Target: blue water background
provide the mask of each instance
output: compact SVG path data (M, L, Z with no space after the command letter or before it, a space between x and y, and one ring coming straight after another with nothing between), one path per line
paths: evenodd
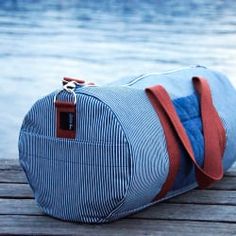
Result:
M60 81L63 76L79 77L100 84L113 81L126 76L137 75L147 72L159 72L191 64L200 64L226 73L234 84L236 84L236 1L230 0L223 1L213 0L198 0L180 1L176 0L162 1L147 1L117 0L103 1L49 0L45 1L27 0L0 0L0 7L0 103L0 159L7 158L17 158L17 142L20 125L26 112L37 99L60 87Z

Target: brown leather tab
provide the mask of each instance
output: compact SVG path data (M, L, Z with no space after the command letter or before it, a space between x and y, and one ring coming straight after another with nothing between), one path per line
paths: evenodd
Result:
M56 136L60 138L66 138L75 139L76 133L76 106L74 103L68 102L57 101L55 102L56 110Z
M74 81L79 84L84 84L85 82L85 80L80 79L76 78L64 77L62 82L63 84L64 85L71 81Z

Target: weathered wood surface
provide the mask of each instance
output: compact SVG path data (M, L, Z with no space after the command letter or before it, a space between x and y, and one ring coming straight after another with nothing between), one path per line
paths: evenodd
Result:
M236 235L236 167L227 172L223 180L217 183L207 190L201 190L197 189L149 208L141 212L116 222L100 225L93 225L65 222L46 216L36 205L30 188L24 174L17 161L12 160L6 161L0 160L0 235L4 235L8 234L15 235L109 235L197 235Z

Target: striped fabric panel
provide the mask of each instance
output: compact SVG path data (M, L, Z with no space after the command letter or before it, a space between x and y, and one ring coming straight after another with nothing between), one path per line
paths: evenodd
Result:
M66 220L88 222L92 223L104 220L123 200L130 182L130 153L128 144L122 129L111 110L104 104L98 100L90 96L82 95L78 95L77 112L77 136L75 140L59 138L55 138L55 111L53 101L53 93L36 103L26 117L21 130L19 142L19 151L21 163L26 173L31 186L34 191L36 200L43 211L50 215ZM63 93L58 99L63 100L71 100L67 93Z
M121 87L100 87L84 88L78 89L81 93L85 93L94 96L108 104L115 113L127 135L127 139L130 144L132 161L131 172L132 179L124 202L107 217L106 221L114 220L124 215L129 213L129 210L136 210L143 206L150 204L155 196L162 187L168 174L169 162L165 138L162 127L150 103L143 90L138 90L119 86Z
M130 86L87 87L77 89L78 102L77 107L77 135L75 140L55 138L55 112L53 102L54 93L42 99L35 104L24 120L19 139L20 161L28 176L29 181L35 193L36 200L45 212L58 218L75 221L90 222L105 222L117 219L142 209L153 204L152 200L162 188L168 174L169 166L169 161L163 129L144 91L144 87L159 83L166 88L172 99L188 96L193 93L191 78L196 75L201 75L207 78L212 90L213 101L223 121L227 135L227 143L223 161L225 170L231 166L236 157L236 113L234 112L236 100L236 93L225 77L204 68L192 68L166 75L150 76ZM166 199L197 187L193 178L186 186L176 184L172 191L167 194ZM64 91L57 99L66 101L73 99ZM227 92L227 96L222 96L222 90Z
M97 97L109 105L118 118L123 127L132 150L132 178L128 192L122 205L111 213L106 221L114 220L135 212L153 204L152 200L160 190L162 185L165 181L168 171L168 156L162 128L158 119L143 91L144 87L159 84L164 86L169 93L172 99L189 96L194 93L191 80L193 76L200 75L206 78L212 90L213 101L226 129L227 139L227 143L223 160L224 170L228 169L235 160L236 146L233 144L236 139L236 114L234 111L234 105L236 102L236 94L228 80L221 74L212 71L202 67L181 70L167 75L152 75L145 78L130 86L116 86L102 87L84 88L80 89L81 93L89 94ZM184 181L189 185L182 186L169 192L165 198L167 199L196 187L195 179L190 177L189 181ZM228 97L222 96L222 89L227 93Z
M76 107L77 113L77 123L76 140L84 142L102 142L116 144L122 142L127 142L127 141L119 123L116 119L111 109L103 103L97 99L91 96L79 94L78 95ZM56 120L55 113L55 107L53 103L53 99L55 94L55 92L37 101L33 106L30 111L25 117L21 130L31 133L44 135L48 137L55 137L56 129L56 124L54 121ZM62 92L56 99L63 101L68 101L73 102L73 97L66 92Z

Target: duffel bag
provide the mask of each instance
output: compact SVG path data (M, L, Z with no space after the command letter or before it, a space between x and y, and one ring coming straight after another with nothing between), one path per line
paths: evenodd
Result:
M232 165L236 158L236 114L235 110L236 98L236 91L224 75L201 66L192 66L187 68L159 74L155 73L145 74L131 79L101 86L71 78L64 78L62 90L55 91L36 102L24 118L19 137L19 158L34 194L35 199L42 211L51 216L65 220L93 223L100 223L112 221L134 213L158 202L180 194L197 187L206 188L223 177L224 172Z

